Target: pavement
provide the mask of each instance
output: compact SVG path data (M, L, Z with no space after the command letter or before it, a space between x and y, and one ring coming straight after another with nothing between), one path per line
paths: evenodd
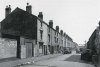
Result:
M45 60L40 61L32 63L33 64L27 64L19 66L16 67L94 67L94 66L91 62L87 62L80 60L80 54L76 54L74 51L72 54L66 54L62 55L52 58Z
M6 59L2 62L0 62L0 67L13 67L25 65L32 64L32 63L40 61L45 60L56 57L60 55L63 55L61 54L49 54L51 55L46 55L42 56L29 58L25 59L17 59L11 60L13 59L9 60L11 59Z

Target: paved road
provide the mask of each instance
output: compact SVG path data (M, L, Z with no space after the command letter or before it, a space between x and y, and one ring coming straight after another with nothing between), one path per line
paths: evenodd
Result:
M33 64L20 66L18 67L94 67L91 63L82 61L81 59L80 61L80 54L75 54L75 52L71 53L73 54L68 54L62 55L58 57L46 60L36 62Z

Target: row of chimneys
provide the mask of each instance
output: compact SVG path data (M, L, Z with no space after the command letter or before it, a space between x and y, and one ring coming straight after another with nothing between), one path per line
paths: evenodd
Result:
M7 17L11 12L11 5L7 6L6 5L5 12L5 17ZM30 4L29 6L29 2L28 4L27 2L26 11L32 14L32 6ZM39 12L39 13L38 17L43 20L43 16L42 12ZM53 28L53 20L50 20L49 22L49 26ZM56 26L56 31L59 32L59 26ZM63 34L63 31L61 29L60 33Z
M6 5L5 12L5 17L7 17L11 12L11 5L7 6ZM27 12L32 13L32 7L33 6L29 5L29 3L27 3L26 10ZM41 15L41 12L40 13Z

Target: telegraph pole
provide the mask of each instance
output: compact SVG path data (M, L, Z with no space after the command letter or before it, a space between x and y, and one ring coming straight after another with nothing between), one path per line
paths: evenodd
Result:
M86 40L84 41L85 43L84 47L87 48L87 45Z

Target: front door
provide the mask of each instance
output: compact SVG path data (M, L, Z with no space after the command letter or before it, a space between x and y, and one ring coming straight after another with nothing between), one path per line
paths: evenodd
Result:
M39 42L39 53L42 54L44 53L43 50L44 52L43 47L43 42Z

